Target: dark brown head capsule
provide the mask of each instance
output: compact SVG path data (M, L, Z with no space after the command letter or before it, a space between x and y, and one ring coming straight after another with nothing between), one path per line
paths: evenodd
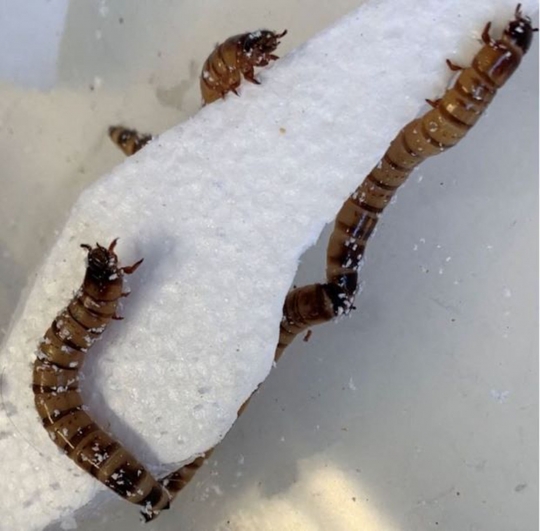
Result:
M521 14L521 4L518 4L515 11L515 19L508 24L504 31L504 37L518 47L525 53L529 50L533 37L533 33L538 31L538 28L533 28L532 23L530 18Z
M268 30L259 30L245 35L242 44L242 49L248 62L254 66L259 67L268 65L270 60L274 60L279 57L272 55L280 43L279 39L288 34L286 29L282 33L278 33Z
M88 250L87 263L87 276L93 277L95 280L100 281L113 279L121 273L118 267L118 258L114 250L117 243L117 238L111 242L108 248L106 248L97 243L94 248L87 244L81 244L81 247Z

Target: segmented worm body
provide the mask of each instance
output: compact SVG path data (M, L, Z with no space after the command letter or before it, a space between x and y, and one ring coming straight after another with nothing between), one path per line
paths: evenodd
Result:
M279 44L279 39L286 35L287 29L280 34L267 30L258 30L258 31L232 36L216 47L206 60L203 66L200 78L200 86L204 105L224 97L230 91L238 94L236 89L241 85L242 75L247 81L257 84L261 84L254 76L254 68L268 65L270 61L278 59L274 52Z
M142 134L133 129L129 129L120 125L115 126L110 126L108 132L111 139L123 152L125 155L130 156L136 153L152 140L154 137L149 134Z
M531 44L534 30L529 18L522 16L519 3L513 20L508 23L500 40L493 40L489 33L491 22L486 25L482 34L483 46L473 59L471 66L464 68L458 67L447 61L451 69L461 71L453 84L439 100L428 102L433 108L422 116L412 121L400 131L380 161L372 170L360 186L346 201L339 212L329 242L327 253L327 283L305 286L291 291L286 298L277 353L278 357L299 333L312 326L351 311L358 288L358 272L368 240L373 233L380 216L398 189L417 166L429 157L442 152L458 143L474 125L486 109L498 90L512 76Z
M80 467L126 500L142 506L142 513L147 521L169 506L169 494L132 455L93 421L83 403L79 387L79 371L83 363L86 352L99 337L112 319L120 319L116 314L119 298L128 294L123 292L123 276L134 272L143 260L126 267L119 267L117 256L114 251L116 239L107 247L82 245L88 252L88 263L83 284L70 303L54 320L39 346L33 372L33 389L35 396L35 405L44 427L58 447Z

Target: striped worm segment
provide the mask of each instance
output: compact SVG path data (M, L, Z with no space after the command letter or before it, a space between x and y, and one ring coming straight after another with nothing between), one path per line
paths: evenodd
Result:
M215 448L211 448L191 462L185 465L168 475L160 481L168 491L172 501L176 496L191 480L197 472L211 455Z
M147 521L169 506L169 494L133 456L117 441L96 424L87 412L79 388L79 374L86 352L100 336L112 319L120 319L116 314L119 298L128 294L123 292L123 276L135 272L142 260L130 266L119 268L117 256L114 251L117 239L109 247L82 245L88 252L88 263L83 284L67 307L55 318L39 346L33 372L33 389L35 397L35 406L45 428L58 447L80 467L126 500L143 507L142 513Z
M279 39L286 35L287 29L280 34L267 30L258 30L258 31L232 36L222 43L217 45L213 52L208 56L203 66L200 78L200 88L204 104L208 104L221 98L231 91L238 94L236 89L241 85L242 75L247 81L257 84L261 84L254 76L254 68L266 66L272 61L278 59L274 52L279 44Z

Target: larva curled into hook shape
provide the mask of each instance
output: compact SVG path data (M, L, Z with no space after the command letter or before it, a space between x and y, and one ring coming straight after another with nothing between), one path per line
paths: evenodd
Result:
M473 126L485 110L497 91L512 75L530 46L534 30L529 18L522 15L519 3L513 20L508 24L499 40L492 40L489 34L490 23L486 25L482 34L483 45L468 68L459 68L460 74L455 82L440 99L432 103L433 109L404 127L398 134L382 158L342 207L337 216L327 249L327 282L309 285L291 290L285 300L278 344L274 355L277 361L297 335L314 326L331 320L354 309L354 300L358 290L358 273L367 243L375 228L379 218L398 189L417 166L427 158L442 152L458 143ZM205 455L170 475L165 481L171 480L171 493L173 497L186 485L214 449L209 449ZM239 415L245 410L251 398L250 396L238 410Z
M98 244L94 247L84 244L80 246L88 251L86 274L81 287L66 308L56 317L40 343L33 369L33 390L35 397L35 406L45 428L56 445L81 468L128 501L143 507L142 513L147 522L169 506L170 498L165 488L117 441L95 423L83 403L79 387L79 372L88 350L103 332L112 319L120 319L116 313L119 299L129 293L123 293L123 276L133 274L143 261L142 259L130 266L120 267L114 250L117 242L116 238L107 249Z
M224 97L229 92L233 92L238 95L237 89L240 85L243 76L247 81L256 84L261 84L254 76L254 68L268 65L270 61L277 60L278 56L273 53L280 43L279 39L288 34L286 29L281 34L268 30L259 30L257 31L236 35L217 45L213 52L207 58L203 66L200 78L200 85L203 101L205 105Z

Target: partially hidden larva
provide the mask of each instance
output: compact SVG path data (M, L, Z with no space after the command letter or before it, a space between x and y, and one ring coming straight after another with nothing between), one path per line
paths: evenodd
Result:
M274 52L279 44L279 39L286 35L287 29L280 33L267 30L256 31L233 36L217 46L204 63L200 78L200 87L204 105L224 97L229 91L238 94L236 89L240 86L242 77L252 83L261 84L254 76L254 68L266 66L272 61L278 59Z

